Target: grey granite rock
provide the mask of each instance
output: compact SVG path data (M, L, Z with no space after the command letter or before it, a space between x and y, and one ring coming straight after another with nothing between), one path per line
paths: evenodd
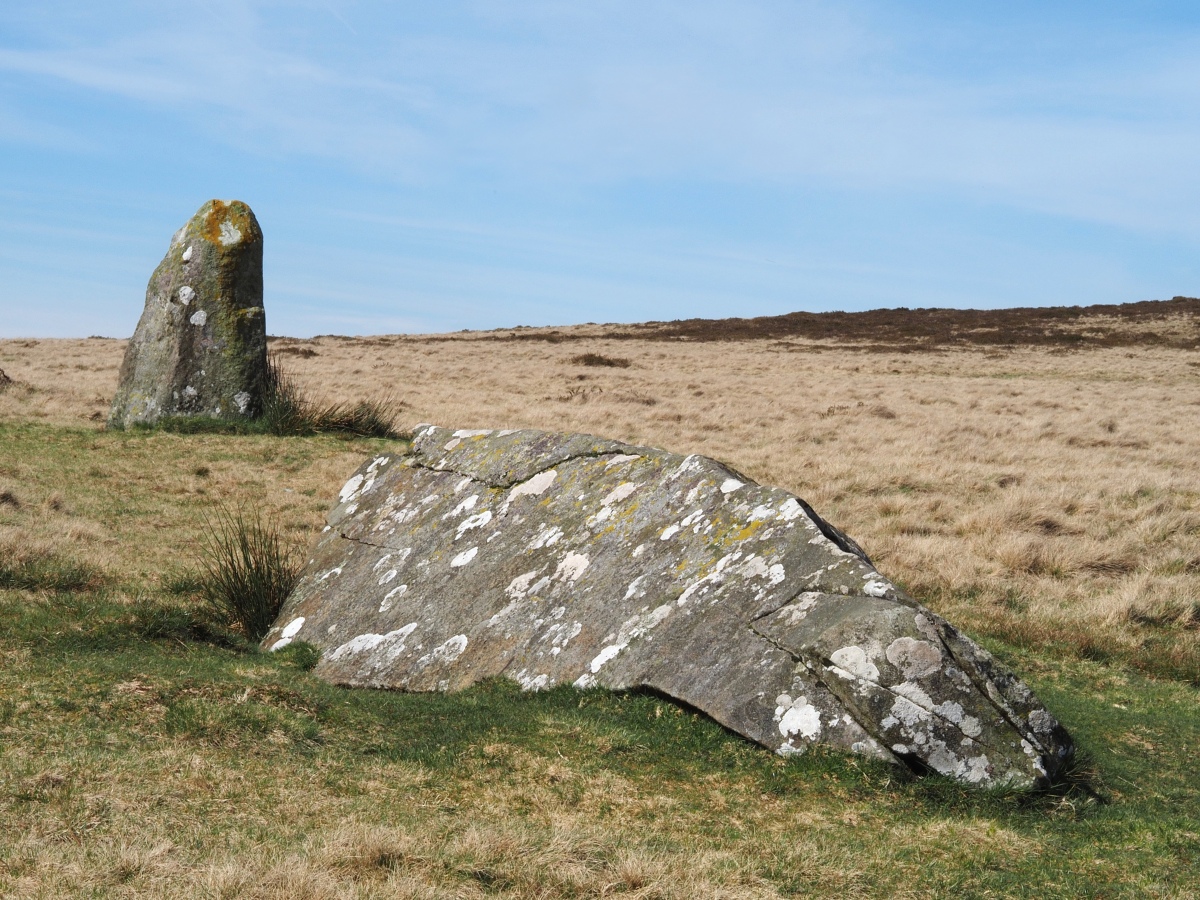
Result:
M164 416L195 415L218 417L255 417L260 411L267 367L262 268L263 235L251 210L244 202L212 200L205 204L188 223L175 234L165 256L149 280L143 314L127 348L109 418L110 426L121 427L140 422L151 423Z
M941 618L917 604L877 571L861 549L798 498L782 490L763 487L717 462L586 436L524 431L455 431L422 425L407 453L372 458L345 484L307 568L262 646L274 650L300 639L323 649L316 673L333 683L415 691L458 690L493 675L507 677L532 690L565 683L621 689L649 687L692 705L726 726L778 753L799 753L818 743L935 771L971 784L1033 787L1051 779L1072 750L1070 737L1015 676Z

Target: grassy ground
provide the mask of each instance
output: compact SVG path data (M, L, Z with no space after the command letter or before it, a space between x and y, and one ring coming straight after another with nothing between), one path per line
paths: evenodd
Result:
M312 679L304 646L269 657L199 618L194 570L205 526L222 504L257 506L300 546L311 542L339 485L382 440L101 431L123 341L0 341L0 366L15 382L0 392L0 896L423 897L802 897L981 896L1197 897L1200 888L1200 527L1199 328L1191 309L1138 310L1135 317L1052 316L1030 336L1005 319L862 322L841 342L810 321L534 330L442 336L272 342L305 391L330 404L390 394L403 402L402 428L426 420L459 427L541 427L578 430L718 457L762 481L794 490L865 546L880 567L1018 669L1091 755L1097 799L1084 790L1032 800L975 794L835 755L779 760L659 697L561 691L526 696L501 683L448 697L337 690Z
M272 657L198 625L188 572L205 522L218 503L240 498L261 503L300 541L315 531L331 487L381 442L101 432L47 424L0 423L0 471L14 486L0 512L10 570L25 573L21 589L0 590L0 889L5 896L419 897L1194 896L1200 885L1200 776L1193 765L1200 734L1196 687L1090 661L992 642L990 646L1018 668L1094 757L1102 803L1082 792L1030 801L971 793L938 781L904 781L893 771L835 755L779 760L686 710L652 696L559 690L532 696L498 683L451 697L340 690L312 679L304 646Z

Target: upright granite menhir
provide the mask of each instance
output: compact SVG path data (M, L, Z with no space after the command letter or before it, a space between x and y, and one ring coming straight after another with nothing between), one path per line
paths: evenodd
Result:
M267 376L267 349L263 296L263 234L249 206L239 201L212 200L205 204L188 223L175 234L166 255L149 280L143 314L127 348L108 422L114 427L153 422L164 416L254 417L259 414Z
M918 604L878 572L861 549L794 495L757 484L709 458L679 455L587 436L524 431L457 431L421 425L408 452L371 458L345 485L299 584L263 643L270 650L300 639L323 649L316 673L333 683L417 691L458 690L487 677L505 676L532 690L564 683L620 689L650 687L702 710L721 723L779 753L797 753L819 743L931 770L971 784L1033 787L1051 780L1073 751L1069 736L1019 679L943 619Z

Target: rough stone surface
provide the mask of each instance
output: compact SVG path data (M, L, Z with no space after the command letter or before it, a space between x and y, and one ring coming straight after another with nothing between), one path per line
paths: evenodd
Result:
M219 417L256 416L260 411L267 370L265 317L263 308L262 233L250 207L239 201L212 200L205 204L188 223L175 234L165 256L150 278L143 315L127 348L109 418L110 426L121 427L140 422L151 423L163 416L200 415Z
M505 676L532 690L563 683L616 689L651 688L692 705L739 733L785 755L821 743L930 770L973 784L1030 787L1046 782L1070 754L1071 739L1021 682L981 648L891 584L856 545L790 493L761 486L715 461L585 436L525 431L476 432L421 426L408 453L372 458L345 484L301 580L262 645L273 650L300 639L323 649L316 673L333 683L415 691L458 690L487 677Z

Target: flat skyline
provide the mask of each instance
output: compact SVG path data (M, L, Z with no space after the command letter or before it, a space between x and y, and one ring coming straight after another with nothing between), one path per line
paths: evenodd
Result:
M273 335L371 334L904 307L1003 307L1116 303L1200 294L1200 9L1186 3L1016 3L968 9L961 4L872 2L510 3L229 2L89 4L54 0L0 10L0 337L129 336L141 313L147 281L176 230L209 198L240 199L251 205L264 230L267 327Z

